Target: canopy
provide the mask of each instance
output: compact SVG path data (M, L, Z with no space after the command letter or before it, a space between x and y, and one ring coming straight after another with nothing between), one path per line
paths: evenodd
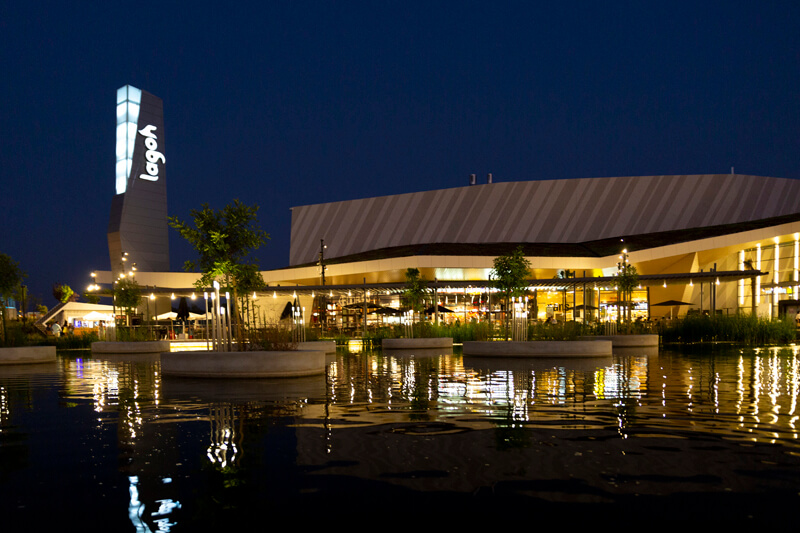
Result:
M90 321L113 321L113 315L101 313L97 311L92 311L86 315L82 317L83 320Z

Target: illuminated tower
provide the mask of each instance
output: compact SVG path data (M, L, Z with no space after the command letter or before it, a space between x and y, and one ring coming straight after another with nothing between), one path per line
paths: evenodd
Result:
M116 194L112 200L110 219L107 233L112 273L116 279L124 269L129 270L134 262L138 271L169 271L166 174L165 167L165 140L163 118L163 104L160 98L139 89L127 85L117 90L116 121ZM127 258L126 262L121 261L123 256Z

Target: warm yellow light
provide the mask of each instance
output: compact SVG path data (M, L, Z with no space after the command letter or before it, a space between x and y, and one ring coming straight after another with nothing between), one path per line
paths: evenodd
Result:
M191 295L191 299L194 300L196 297L194 291Z
M153 300L155 299L155 295L152 293L151 292L150 299Z
M273 293L273 298L276 298L277 296L275 290Z
M257 296L255 291L254 291L252 297L252 299L255 299L253 300L257 299Z
M171 295L171 299L173 299L174 301L175 297L174 293L173 292Z
M666 279L663 284L663 287L666 288L667 286Z

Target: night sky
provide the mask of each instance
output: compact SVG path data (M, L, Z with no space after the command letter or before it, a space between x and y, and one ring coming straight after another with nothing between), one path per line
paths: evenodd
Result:
M109 270L106 233L114 187L116 89L128 83L163 98L169 214L185 219L204 202L220 208L236 198L260 205L259 220L272 239L257 253L264 270L288 265L291 206L467 185L470 172L504 181L613 176L727 173L731 172L800 179L800 4L796 2L485 2L337 1L252 3L162 2L3 2L0 6L0 123L4 133L0 149L0 251L13 257L28 274L29 289L52 307L51 285L60 280L83 292L93 270ZM193 251L170 229L171 267L178 271Z

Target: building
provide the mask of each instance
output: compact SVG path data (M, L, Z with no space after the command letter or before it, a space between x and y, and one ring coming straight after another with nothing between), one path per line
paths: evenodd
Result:
M385 285L403 283L406 268L417 268L430 280L436 279L441 301L463 310L468 317L486 306L486 284L495 257L521 246L533 266L531 287L538 287L535 313L540 319L555 315L568 318L582 318L581 306L598 311L593 318L613 319L617 296L613 281L624 249L628 261L637 267L643 285L634 294L637 314L643 318L693 310L729 313L754 311L765 316L777 316L780 301L797 299L800 223L800 180L727 174L598 178L496 183L297 207L292 210L290 268L264 274L269 282L320 285L319 257L323 240L327 283L334 286ZM669 300L692 305L656 306ZM564 281L564 272L575 274Z
M255 298L272 297L270 316L278 316L288 300L304 306L306 321L313 323L318 312L327 309L339 324L352 323L345 309L367 304L367 300L384 307L398 307L407 268L417 268L429 280L433 298L447 308L446 320L490 317L500 309L488 282L495 257L521 247L532 266L528 312L539 319L615 320L619 310L614 277L621 262L628 261L638 269L641 285L633 292L634 316L643 319L690 312L779 314L793 312L800 286L800 180L732 174L619 177L475 184L463 187L293 207L289 267L262 273L270 288ZM108 231L112 272L99 273L98 281L107 283L135 270L138 282L155 298L157 294L197 296L192 286L197 275L168 272L163 120L161 100L127 85L118 91L117 188Z
M126 84L117 91L116 117L116 194L113 198L108 229L108 239L111 269L115 278L125 271L135 267L137 271L164 272L169 271L169 260L166 175L164 150L165 144L163 110L163 104L160 98Z

